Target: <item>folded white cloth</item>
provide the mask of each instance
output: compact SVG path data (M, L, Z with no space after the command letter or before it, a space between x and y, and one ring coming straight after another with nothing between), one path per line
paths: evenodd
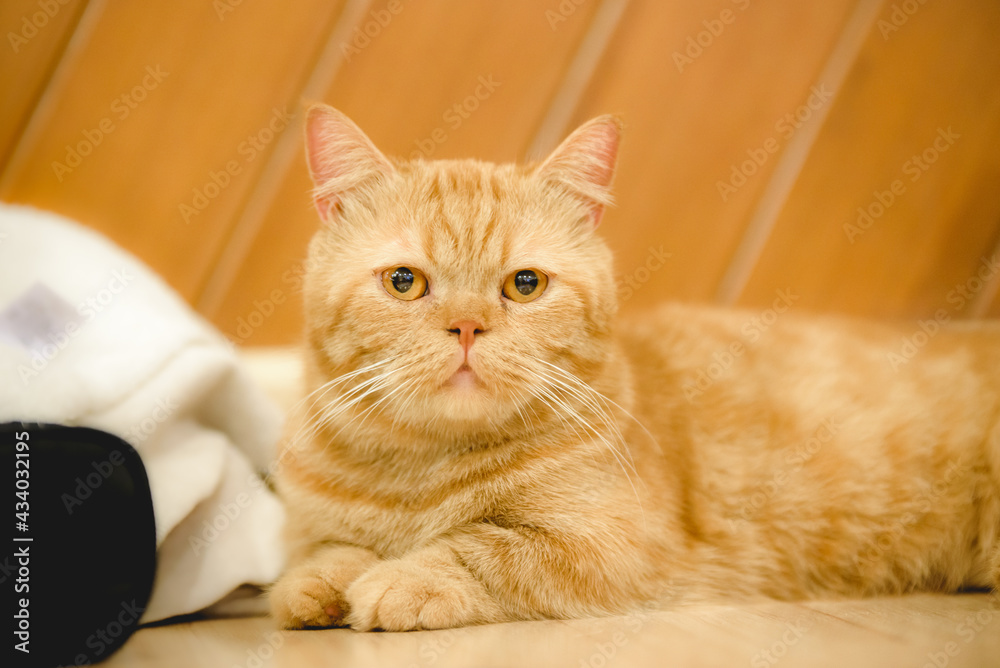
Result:
M141 621L148 622L200 610L218 601L244 583L265 585L278 577L284 561L279 536L284 519L281 505L259 476L273 460L281 426L281 413L250 380L230 343L142 263L91 230L53 214L0 203L0 421L25 420L94 427L120 436L139 451L149 476L156 523L158 567L153 593Z

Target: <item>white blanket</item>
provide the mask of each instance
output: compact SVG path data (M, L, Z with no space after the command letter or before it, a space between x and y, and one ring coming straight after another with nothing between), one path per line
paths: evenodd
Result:
M142 619L143 623L198 611L222 599L243 583L266 585L277 577L284 561L279 536L284 517L281 506L259 477L273 459L281 425L280 412L250 381L228 341L187 306L162 280L136 259L96 233L66 219L30 208L0 204L0 421L25 420L94 427L120 436L138 450L149 475L156 525L158 567L153 593Z

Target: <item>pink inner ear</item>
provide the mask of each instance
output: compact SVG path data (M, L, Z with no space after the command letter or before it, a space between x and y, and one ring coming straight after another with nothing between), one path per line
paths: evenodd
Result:
M619 141L619 134L618 129L611 121L595 126L593 134L587 136L584 151L590 155L591 160L587 162L584 171L586 179L592 183L605 188L610 186L614 172Z
M320 107L314 107L308 110L306 122L307 150L308 165L315 187L314 202L318 212L323 219L329 218L340 202L340 194L327 187L342 181L349 169L347 162L354 152L350 148L352 140L350 130L338 115Z
M605 208L604 204L596 204L591 208L590 215L593 227L596 228L598 227L602 219Z
M601 222L605 206L611 202L610 186L614 173L620 134L620 123L611 116L596 118L585 124L572 133L549 157L538 170L541 177L559 183L574 193L589 206L590 216L595 227Z
M332 220L340 210L340 202L339 198L331 198L314 195L313 199L316 210L322 220Z
M319 191L323 185L329 182L337 176L336 160L329 155L327 144L337 131L330 115L320 108L314 106L308 110L306 120L306 142L307 164L316 190L313 197L315 207L321 218L326 220L340 199L332 195L320 195Z
M392 166L357 126L345 116L331 107L317 104L308 110L306 118L306 142L307 162L314 185L314 203L321 217L327 220L338 207L344 193L368 180L392 172Z
M613 123L608 122L599 125L593 135L588 137L589 143L588 149L591 159L583 169L586 180L605 189L609 187L613 178L620 136L618 129ZM596 202L592 205L590 214L594 228L600 224L605 208L604 203Z
M336 116L323 108L313 107L308 110L306 121L307 151L308 165L315 184L319 186L336 178L344 172L344 165L340 164L343 158L341 152L335 149L350 145L350 138L343 125Z

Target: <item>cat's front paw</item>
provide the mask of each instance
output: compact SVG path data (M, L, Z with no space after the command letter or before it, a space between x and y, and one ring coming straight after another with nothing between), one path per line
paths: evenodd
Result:
M293 629L312 627L323 627L344 626L344 616L346 605L342 592L334 585L327 580L312 574L292 572L280 579L271 589L269 595L272 615L282 628Z
M350 606L346 622L356 630L382 629L388 631L400 631L424 629L439 629L499 621L504 617L500 607L468 573L456 573L454 568L433 569L414 561L403 558L380 563L364 574L350 586L346 595Z
M348 611L345 593L350 584L378 561L376 555L365 548L343 545L331 545L319 549L307 560L290 569L271 589L269 595L272 615L281 627L291 629L314 627L346 626L345 617Z

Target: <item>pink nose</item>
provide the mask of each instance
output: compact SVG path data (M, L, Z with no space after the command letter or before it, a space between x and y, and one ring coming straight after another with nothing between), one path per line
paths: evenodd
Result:
M469 320L454 322L448 330L451 333L458 335L459 342L467 355L474 342L476 334L481 334L486 331L483 325L477 322Z

